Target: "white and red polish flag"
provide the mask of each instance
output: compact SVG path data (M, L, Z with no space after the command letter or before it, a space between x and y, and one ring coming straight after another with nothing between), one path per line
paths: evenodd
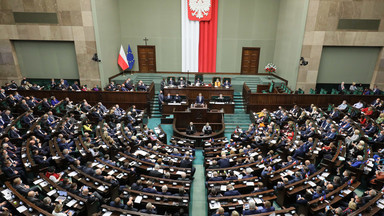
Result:
M129 66L125 52L122 45L121 46L118 58L118 64L123 71L129 68Z
M182 26L182 72L191 72L212 73L216 72L216 61L217 39L217 30L218 0L181 0Z

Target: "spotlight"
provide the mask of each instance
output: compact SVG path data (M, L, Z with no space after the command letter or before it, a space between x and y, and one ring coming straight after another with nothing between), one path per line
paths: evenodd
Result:
M97 62L101 62L101 61L98 57L97 53L96 52L92 58L93 61Z
M300 64L301 66L305 66L308 65L308 61L305 60L304 57L301 57L300 60Z

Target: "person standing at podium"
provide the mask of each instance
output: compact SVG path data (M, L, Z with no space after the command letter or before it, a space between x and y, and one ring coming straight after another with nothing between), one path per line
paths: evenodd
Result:
M186 133L189 135L191 135L196 133L196 129L194 125L193 126L193 122L189 122L191 123L187 126Z
M196 99L195 103L198 104L203 104L204 102L204 98L200 92Z

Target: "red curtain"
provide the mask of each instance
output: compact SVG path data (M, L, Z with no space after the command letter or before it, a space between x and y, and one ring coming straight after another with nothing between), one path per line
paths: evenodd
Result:
M210 21L200 21L200 29L199 52L199 72L206 73L216 73L216 61L217 39L217 26L218 4L218 0L211 0L212 13Z

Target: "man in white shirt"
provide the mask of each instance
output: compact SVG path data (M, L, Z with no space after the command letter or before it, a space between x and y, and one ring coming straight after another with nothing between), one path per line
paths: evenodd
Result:
M342 105L341 103L338 107L338 109L343 111L344 110L348 107L347 101L345 99L342 103Z

